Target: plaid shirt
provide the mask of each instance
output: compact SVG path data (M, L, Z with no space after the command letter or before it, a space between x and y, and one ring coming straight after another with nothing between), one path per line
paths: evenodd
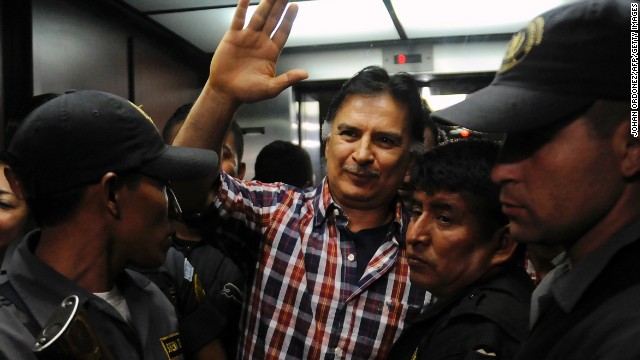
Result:
M243 317L243 330L238 359L373 359L384 358L405 324L405 319L413 319L418 315L428 300L424 291L410 285L408 274L409 268L405 254L404 237L407 222L402 213L400 203L396 207L396 215L392 229L387 235L388 240L375 253L361 278L356 276L355 247L353 241L341 237L339 228L347 225L347 220L342 210L332 199L326 179L320 187L301 190L285 185L238 181L224 174L215 204L222 216L245 221L255 232L261 251Z

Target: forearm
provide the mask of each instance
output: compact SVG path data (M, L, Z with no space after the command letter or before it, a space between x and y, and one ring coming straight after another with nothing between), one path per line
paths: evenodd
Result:
M250 21L249 26L244 27L249 0L240 0L230 27L218 46L211 61L209 78L173 143L174 146L203 148L216 151L220 155L226 134L235 113L241 103L260 101L274 97L286 88L308 76L307 72L300 69L290 70L278 76L275 75L276 61L287 39L297 12L297 6L293 5L286 7L288 0L277 0L261 1ZM209 190L218 172L209 177L190 184L177 184L176 188L182 208L188 212L201 212L209 201ZM276 26L281 18L281 25Z

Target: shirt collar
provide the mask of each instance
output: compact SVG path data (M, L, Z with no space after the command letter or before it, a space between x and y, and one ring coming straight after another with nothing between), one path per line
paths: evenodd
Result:
M347 217L344 211L334 200L331 195L327 178L325 177L321 185L317 186L320 191L320 196L317 196L314 201L315 214L314 219L314 227L322 226L329 218L343 217L346 222ZM395 197L395 212L393 221L392 232L395 232L395 238L399 240L399 243L403 244L405 240L403 234L405 233L404 229L408 223L408 213L404 209L399 197Z
M76 284L76 283L59 273L36 257L34 252L40 240L40 230L33 230L21 242L10 260L10 268L8 272L8 277L12 285L33 314L42 327L46 322L62 300L70 295L77 295L82 305L95 296ZM140 277L139 282L132 279L127 272L123 272L117 279L118 285L124 294L130 288L143 288L151 281L147 278Z

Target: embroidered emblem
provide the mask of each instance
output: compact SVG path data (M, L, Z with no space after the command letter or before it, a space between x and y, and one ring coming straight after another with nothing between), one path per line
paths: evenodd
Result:
M544 27L544 20L542 17L538 17L527 25L527 27L514 34L508 45L506 53L501 66L498 72L505 72L512 68L523 60L535 46L540 45L543 37Z

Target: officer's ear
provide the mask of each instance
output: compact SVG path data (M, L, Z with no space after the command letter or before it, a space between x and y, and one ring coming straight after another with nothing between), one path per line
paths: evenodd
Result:
M107 173L101 178L100 185L103 202L104 203L108 213L112 215L115 219L120 219L121 214L120 211L119 196L118 189L120 188L119 179L117 175L112 172Z
M4 174L7 179L7 180L12 191L18 199L25 201L25 197L21 186L19 181L18 180L16 175L11 168L7 166L7 167L4 168Z
M635 136L631 131L629 121L619 126L613 136L619 138L618 143L623 144L623 156L621 164L621 169L622 175L628 178L633 178L640 175L640 137Z
M513 255L517 247L517 243L513 239L510 234L508 225L507 225L500 228L493 233L492 239L492 243L494 243L497 248L491 260L491 265L495 266L503 264L509 261Z

